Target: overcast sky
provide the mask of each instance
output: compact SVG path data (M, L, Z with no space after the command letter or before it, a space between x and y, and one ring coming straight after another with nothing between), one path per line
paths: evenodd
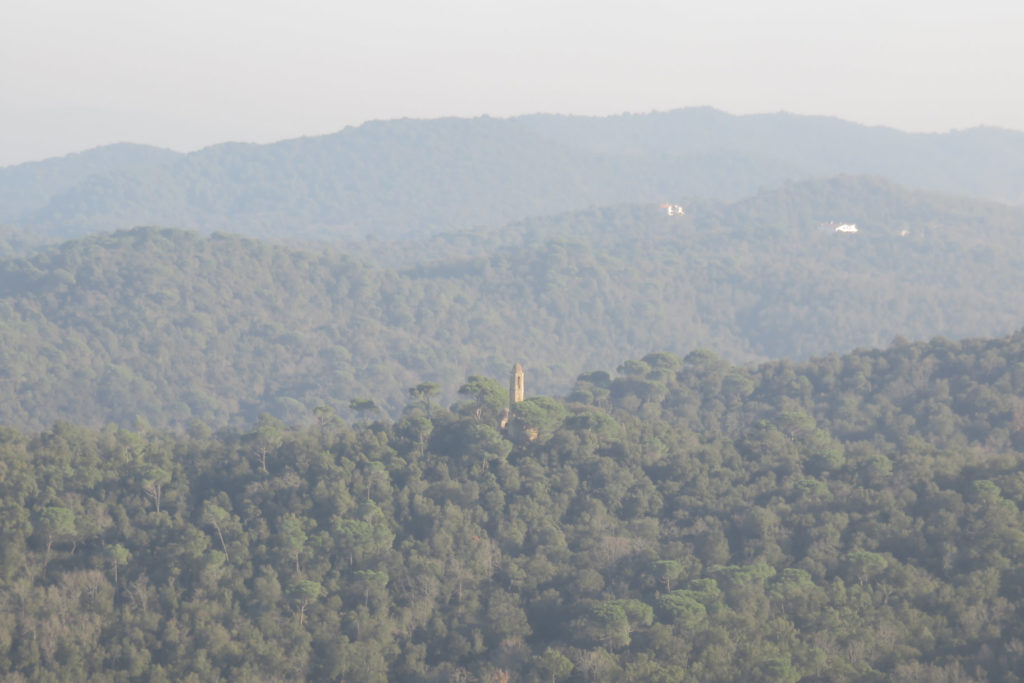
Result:
M146 143L186 151L228 140L263 142L332 132L376 118L505 115L538 112L606 115L708 105L734 113L785 111L826 115L913 131L941 131L987 124L1024 131L1024 5L1003 0L861 0L839 3L828 0L718 0L714 2L570 0L288 0L35 0L7 3L0 26L0 166L59 155L118 141Z

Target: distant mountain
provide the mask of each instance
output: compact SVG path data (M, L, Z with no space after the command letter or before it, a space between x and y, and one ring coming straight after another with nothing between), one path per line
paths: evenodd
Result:
M1018 203L1024 202L1024 133L981 128L935 136L862 126L835 119L784 114L734 116L703 107L663 113L598 118L542 115L504 118L375 121L330 135L259 145L230 143L184 155L148 148L105 148L61 159L0 169L0 221L53 236L72 236L145 224L191 228L205 232L225 230L278 239L337 241L367 236L404 237L484 226L496 227L529 217L625 203L657 203L698 197L734 200L782 182L847 173L881 175L908 186Z
M789 177L794 180L808 177L847 174L881 175L906 186L985 198L1016 204L1024 203L1024 133L987 127L982 127L941 134L911 134L889 128L865 126L830 117L800 116L786 113L734 116L709 108L692 108L662 113L608 117L587 117L536 115L519 119L533 130L571 146L605 154L678 157L732 155L755 160L772 160L781 167L799 169ZM764 185L776 184L766 179Z
M111 173L130 173L170 163L183 156L176 152L149 146L125 143L119 143L57 158L5 167L0 167L0 222L19 222L31 226L32 222L19 220L46 205L54 197L68 191L72 188L95 177L101 178Z
M26 230L0 224L0 259L27 255L35 252L40 248L54 240L34 234Z
M476 373L502 378L516 360L527 366L528 391L564 393L578 374L658 349L683 354L703 346L735 361L782 357L799 358L862 346L884 346L897 336L916 338L998 335L1020 328L1024 319L1024 250L1024 209L905 190L876 178L846 177L794 184L738 202L694 201L685 216L671 216L651 205L627 205L535 218L491 230L436 235L410 241L369 241L347 255L295 251L221 233L205 239L194 233L146 228L72 241L30 258L0 261L0 423L39 427L59 418L99 425L110 422L129 426L137 413L156 425L180 425L197 418L214 425L252 420L263 411L292 421L323 403L344 411L353 398L370 397L388 411L406 405L408 388L425 381L443 383L441 401L455 400L453 379ZM821 225L831 219L858 223L859 233L843 236Z

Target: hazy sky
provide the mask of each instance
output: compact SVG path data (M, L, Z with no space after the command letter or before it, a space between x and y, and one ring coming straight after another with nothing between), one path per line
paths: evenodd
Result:
M141 142L185 151L228 140L263 142L332 132L373 119L551 112L600 115L709 105L734 113L785 111L828 115L915 131L941 131L984 124L1024 130L1024 4L1002 0L859 0L841 3L824 0L717 0L713 2L570 0L358 0L35 0L7 3L0 26L0 165L59 155L117 141Z

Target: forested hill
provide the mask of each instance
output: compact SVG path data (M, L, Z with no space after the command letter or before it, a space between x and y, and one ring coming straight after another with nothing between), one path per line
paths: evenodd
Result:
M567 401L535 395L514 406L508 429L498 428L508 398L502 382L470 376L451 410L439 406L430 385L420 385L400 418L350 426L324 408L293 429L266 417L240 432L194 428L178 437L147 429L95 431L63 422L37 435L0 428L0 669L21 680L76 679L214 680L643 682L1019 681L1024 665L1024 333L1001 339L905 343L806 362L734 366L703 350L680 357L660 352L624 362L616 374L597 369L582 375Z
M332 134L263 145L226 143L185 155L150 149L99 150L62 159L0 169L0 222L59 237L145 225L231 231L259 237L341 240L367 235L406 236L480 226L498 226L532 216L624 203L678 201L691 197L737 199L784 181L848 173L885 175L904 185L1018 203L1024 200L1024 134L992 129L976 129L940 135L919 135L822 118L791 115L733 116L709 109L688 109L665 113L598 118L542 116L373 122ZM86 161L101 158L93 174L85 173Z
M369 123L331 135L286 141L269 145L221 144L199 151L164 165L94 176L17 216L2 217L15 224L36 226L52 234L79 235L116 226L165 225L203 230L228 230L258 237L334 240L370 235L407 236L480 225L498 226L523 217L631 201L659 202L682 193L739 196L765 182L774 183L799 171L772 161L747 159L742 154L728 153L702 157L663 155L654 156L605 154L563 144L518 122L484 117L478 119L404 120Z
M799 169L792 179L848 173L882 175L901 184L943 192L971 195L1015 203L1024 202L1024 132L982 127L939 134L912 134L884 127L863 126L832 117L802 116L785 113L734 116L706 107L647 114L601 117L538 115L519 118L536 131L570 145L611 154L646 155L690 155L710 157L723 152L754 159L774 160L781 165Z
M369 398L391 413L404 405L407 389L425 381L440 383L445 400L453 400L459 379L476 372L501 377L516 360L527 364L530 390L562 394L579 372L659 349L681 354L706 346L735 361L783 357L799 358L862 346L883 346L896 336L920 338L1008 334L1024 321L1022 242L1022 211L973 201L940 199L869 179L844 178L790 186L734 204L694 203L687 217L671 216L652 206L622 206L523 222L491 233L457 234L412 244L416 259L399 244L374 243L393 253L391 268L370 264L376 246L352 256L294 251L228 235L205 236L174 230L142 229L73 241L29 259L9 259L0 268L0 423L41 429L59 418L97 426L109 422L129 427L139 414L155 426L184 425L197 418L215 426L254 419L264 411L291 422L320 404L344 411L353 399ZM861 232L841 236L812 222L840 216L858 219Z
M422 264L483 257L502 249L516 249L553 240L569 240L598 244L607 252L640 244L659 228L679 236L695 251L720 238L722 246L764 246L780 239L787 241L787 250L821 234L829 222L855 223L870 242L893 237L909 237L908 243L944 244L968 254L963 265L967 266L972 248L989 246L998 251L1011 251L1024 246L1024 208L958 196L909 189L877 176L843 176L782 184L779 188L762 189L748 197L728 202L695 197L685 205L687 216L654 220L654 206L622 205L533 217L497 228L454 231L395 241L370 237L343 243L345 252L386 267L405 268Z
M0 168L0 223L9 222L47 204L51 199L94 177L102 177L114 173L137 173L149 168L171 164L182 156L178 153L149 146L123 143L106 146L66 156Z

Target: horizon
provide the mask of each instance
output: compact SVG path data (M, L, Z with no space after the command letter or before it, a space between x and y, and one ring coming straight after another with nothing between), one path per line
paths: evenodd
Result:
M50 158L123 141L188 152L231 140L262 143L325 134L370 121L490 115L503 118L537 112L595 116L670 110L706 104L737 115L784 111L807 116L830 116L868 126L883 126L913 133L940 133L983 125L1024 131L1024 48L1018 38L1024 7L984 0L968 5L909 0L896 6L875 0L853 6L786 0L781 7L740 0L695 7L643 0L626 8L610 2L548 4L530 0L514 5L463 0L416 3L400 0L354 6L318 0L207 3L187 0L172 5L128 0L97 0L87 6L67 0L41 0L12 7L0 31L0 166Z
M506 120L531 116L558 116L574 118L612 118L628 116L643 116L674 113L681 111L707 109L736 118L783 115L804 118L824 118L866 128L883 128L911 135L944 135L979 129L992 129L1024 134L1024 128L1018 129L984 123L944 130L909 130L886 124L866 123L831 114L808 114L784 110L736 113L713 105L691 105L664 110L636 111L625 111L603 114L585 114L539 111L505 115L494 115L487 113L471 115L405 116L367 120L345 124L336 129L261 140L223 139L183 149L152 142L124 139L115 140L38 158L29 158L8 163L0 162L0 168L10 168L25 164L38 163L86 153L100 149L121 145L149 147L186 155L222 145L234 144L262 146L302 139L330 136L371 123L386 123L406 120L423 121L434 121L448 119L458 119L469 120L483 118Z

